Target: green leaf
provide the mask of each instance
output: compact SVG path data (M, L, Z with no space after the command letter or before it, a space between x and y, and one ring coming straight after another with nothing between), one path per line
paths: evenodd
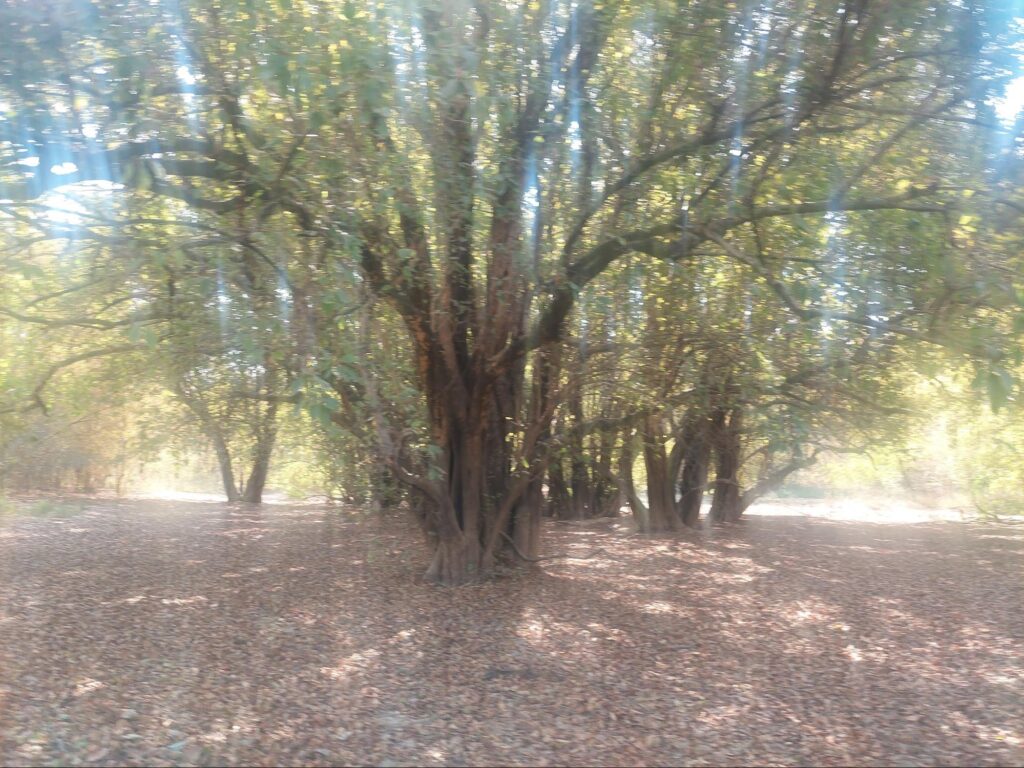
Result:
M1013 378L1006 370L989 370L987 377L987 387L991 407L993 411L997 411L1006 404L1013 389Z

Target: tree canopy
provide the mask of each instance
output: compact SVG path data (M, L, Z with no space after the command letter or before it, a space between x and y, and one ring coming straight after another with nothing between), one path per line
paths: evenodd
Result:
M435 553L430 576L452 585L490 574L499 558L536 559L542 514L604 514L628 502L644 531L696 525L705 488L713 489L712 520L727 521L825 451L861 449L876 442L884 425L909 419L912 377L963 368L997 408L1015 408L1024 324L1021 222L1024 118L1005 94L1022 76L1022 22L1012 2L737 1L267 0L53 0L0 8L0 208L4 281L0 288L0 415L16 432L69 396L65 373L87 370L124 394L146 382L170 392L216 450L228 495L259 501L283 405L302 407L323 430L319 451L357 465L378 498L409 504ZM647 489L633 483L638 458Z

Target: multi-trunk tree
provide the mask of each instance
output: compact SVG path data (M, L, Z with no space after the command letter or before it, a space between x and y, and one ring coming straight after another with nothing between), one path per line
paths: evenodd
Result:
M165 243L181 276L230 248L234 260L273 264L289 308L287 367L340 425L356 413L376 455L415 494L435 551L429 575L445 584L486 576L510 546L528 559L538 553L543 477L564 442L551 422L571 385L564 342L576 334L573 311L588 286L630 258L740 273L737 313L747 295L782 312L813 335L863 327L886 337L959 345L985 358L985 339L953 337L949 320L993 304L991 283L965 246L979 209L1011 203L1003 180L980 173L1012 133L992 116L991 98L1010 76L1008 18L999 4L824 2L474 2L283 2L271 0L161 4L70 1L5 7L0 21L11 44L1 54L0 195L3 212L41 228L38 209L88 183L94 193L133 201L113 219L78 217L79 237ZM822 231L832 227L889 232L891 247L821 265ZM389 351L352 362L337 339L350 337L363 303L382 316L389 337L372 340ZM725 378L723 395L723 435L741 436L749 420ZM720 484L733 476L734 437L714 447ZM657 418L645 413L643 451L657 451ZM702 477L711 456L701 448L683 475ZM397 380L415 386L415 402L387 395ZM839 294L833 284L857 274L858 290ZM942 246L906 250L923 232ZM698 285L683 303L701 305Z

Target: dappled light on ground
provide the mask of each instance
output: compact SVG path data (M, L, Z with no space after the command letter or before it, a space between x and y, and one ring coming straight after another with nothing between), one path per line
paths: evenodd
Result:
M871 501L860 498L837 498L824 500L804 500L786 499L761 501L748 512L752 516L798 515L839 521L864 522L883 524L907 524L931 522L960 522L969 516L963 509L949 506L926 507L890 498L881 498Z
M545 551L595 555L587 559L551 560L532 573L510 572L489 583L445 590L420 581L426 563L418 534L393 519L310 506L249 508L170 500L85 503L68 517L7 516L0 532L0 763L113 765L326 764L1019 764L1024 761L1024 629L1021 526L940 522L855 522L814 514L814 504L778 505L732 526L666 536L635 536L627 520L547 525Z

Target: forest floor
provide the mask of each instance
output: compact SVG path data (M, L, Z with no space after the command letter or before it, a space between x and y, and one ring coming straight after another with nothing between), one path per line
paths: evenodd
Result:
M824 504L776 503L735 526L667 537L630 537L629 520L548 525L543 548L549 552L606 550L591 559L557 560L477 586L445 590L420 581L426 557L415 533L403 522L312 506L267 505L260 509L184 501L71 499L25 502L36 514L0 517L0 765L443 764L1024 765L1024 526L1006 524L849 521Z

